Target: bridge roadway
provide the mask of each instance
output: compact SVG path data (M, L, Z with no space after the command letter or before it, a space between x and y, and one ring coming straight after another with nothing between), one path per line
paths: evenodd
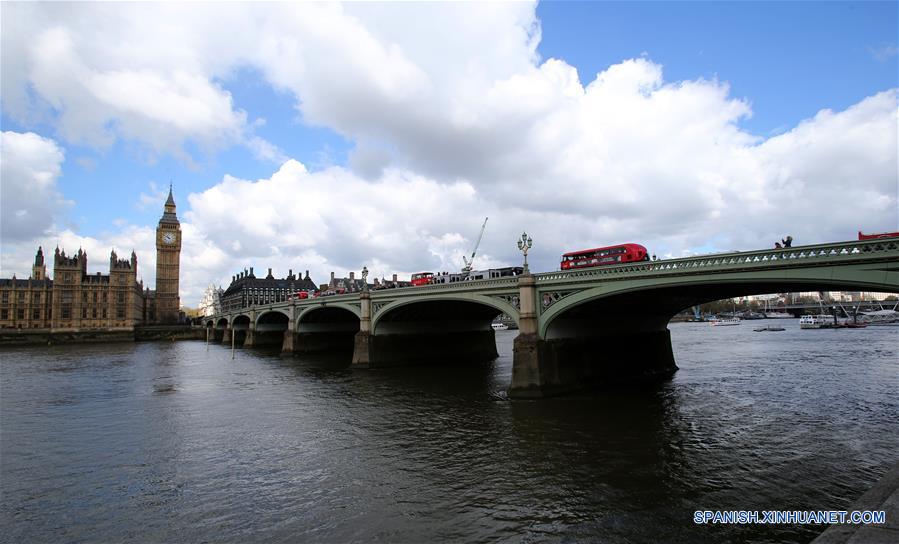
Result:
M342 350L352 354L352 366L362 369L411 364L491 360L497 356L492 320L503 313L518 321L519 333L514 342L511 396L528 398L559 394L590 385L670 377L676 370L667 323L677 312L698 304L733 297L778 292L849 290L856 291L899 292L899 238L881 240L857 241L710 255L457 283L365 292L253 306L209 318L206 323L215 339L244 346L278 343L286 353Z

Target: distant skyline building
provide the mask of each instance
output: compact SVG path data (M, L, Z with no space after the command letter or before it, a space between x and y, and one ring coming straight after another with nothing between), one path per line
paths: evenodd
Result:
M224 291L220 286L217 288L214 284L210 284L206 289L198 307L198 312L200 316L211 316L221 312L222 306L221 302Z
M773 303L791 302L791 300L808 299L819 301L850 302L873 301L883 300L891 296L896 296L896 293L876 292L844 291L829 291L817 292L810 292L776 293L771 294L753 295L737 298L752 301L757 301Z

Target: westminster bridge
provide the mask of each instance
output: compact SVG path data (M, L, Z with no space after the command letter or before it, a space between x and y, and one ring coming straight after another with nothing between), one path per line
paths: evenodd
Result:
M498 356L491 322L503 313L518 322L519 332L514 342L511 397L540 397L568 391L591 383L666 377L677 371L667 326L671 318L685 308L720 299L777 292L850 290L857 291L899 292L899 238L717 254L665 260L445 284L361 292L252 306L206 319L207 334L224 343L248 347L265 344L280 344L286 353L342 350L352 354L352 366L359 369L437 362L492 360Z

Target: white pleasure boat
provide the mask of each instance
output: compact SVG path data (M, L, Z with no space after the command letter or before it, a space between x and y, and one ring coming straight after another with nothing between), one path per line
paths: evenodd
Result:
M727 318L717 318L710 321L712 326L732 326L741 324L741 319L736 317L731 317Z

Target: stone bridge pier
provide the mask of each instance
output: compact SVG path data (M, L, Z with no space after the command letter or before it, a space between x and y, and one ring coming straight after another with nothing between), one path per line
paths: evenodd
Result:
M636 303L628 305L621 300L603 299L574 306L543 326L542 335L537 313L537 292L533 276L524 276L519 279L521 310L519 325L520 333L513 342L513 369L510 396L514 398L536 398L561 394L586 387L603 386L626 382L668 379L678 368L675 363L667 324L674 311L663 309L655 313L646 310L647 305Z
M296 301L292 297L287 308L288 316L287 327L283 334L281 352L287 354L293 354L296 350L297 344L296 321Z

